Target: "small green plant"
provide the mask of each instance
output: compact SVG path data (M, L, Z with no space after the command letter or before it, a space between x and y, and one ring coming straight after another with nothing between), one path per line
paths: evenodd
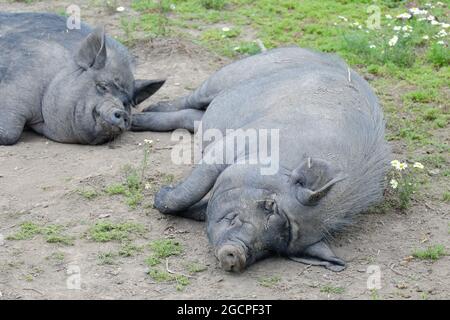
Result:
M223 9L226 3L226 1L224 0L200 0L201 5L205 8L208 9L220 10Z
M88 200L91 200L99 196L99 193L95 190L91 188L84 188L86 189L81 189L77 190L77 193L84 198Z
M450 202L450 191L445 191L443 194L442 199L444 202Z
M197 262L189 262L187 265L187 269L191 274L195 273L199 273L204 271L208 269L207 268L206 266L201 264Z
M268 277L263 277L259 279L258 280L259 285L262 285L260 286L271 288L275 286L281 281L281 277L277 276L272 276Z
M376 289L372 289L370 294L371 300L379 300L380 298L380 297L377 290Z
M428 51L427 57L430 62L437 67L441 67L448 66L450 63L450 50L449 48L439 44L436 43L431 46L430 47Z
M24 222L20 227L19 231L12 235L8 236L7 240L28 240L33 238L37 235L43 235L46 242L51 243L57 243L67 245L73 245L73 237L68 236L62 233L64 229L64 227L60 225L53 225L41 226L36 224L32 222Z
M115 253L109 252L98 253L98 264L101 265L115 265L116 263L115 258L116 260L117 255Z
M144 140L144 154L142 162L140 168L136 169L131 166L125 166L123 170L125 174L125 181L121 183L115 183L110 185L105 188L105 193L111 196L116 195L123 195L125 198L125 202L130 208L134 209L142 203L143 197L143 192L145 189L145 173L148 166L149 157L151 149L152 141L150 140Z
M32 222L25 222L20 225L20 230L14 234L7 237L8 240L28 240L41 233L41 227L38 225Z
M142 236L146 229L143 225L131 222L119 223L106 222L98 222L94 225L88 230L88 237L97 242L120 241L126 241L131 240L133 235L137 235Z
M344 293L345 289L346 288L341 287L337 287L329 285L324 285L320 290L320 292L330 294L340 294Z
M159 283L164 282L175 282L177 291L180 291L190 284L190 283L189 279L185 276L184 275L172 274L166 271L156 268L150 268L148 272L148 273L152 279Z
M413 256L418 259L425 260L430 260L434 261L440 259L441 257L446 255L445 248L443 245L433 245L435 246L430 246L424 250L417 250L413 252Z
M389 196L390 194L389 200L397 207L401 210L405 210L410 207L411 200L418 187L417 174L417 170L423 170L424 167L421 163L417 162L412 165L412 169L411 170L406 162L401 162L397 160L393 160L391 163L393 170L389 173L390 181L389 180L390 187L387 192Z
M149 245L152 250L155 257L160 258L166 258L170 256L174 256L179 255L181 254L183 250L181 245L178 241L169 239L163 239L161 240L156 240L150 243L150 245Z
M138 246L131 243L124 243L121 247L118 252L119 256L124 257L131 257L136 255L142 252L143 251L143 247L142 246Z
M145 263L150 267L156 266L157 265L161 263L161 260L155 256L153 255L149 256L149 257L145 259Z

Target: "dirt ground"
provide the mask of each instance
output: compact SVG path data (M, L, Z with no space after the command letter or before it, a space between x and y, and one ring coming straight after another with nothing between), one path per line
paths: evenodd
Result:
M310 267L279 257L270 258L256 264L241 274L230 274L220 270L206 237L203 223L172 217L164 217L151 207L154 189L147 191L143 205L134 210L125 205L122 197L103 195L89 201L75 191L88 186L99 189L120 179L123 165L139 166L143 158L143 139L152 139L154 144L147 176L158 187L166 175L173 174L176 182L189 172L190 167L174 165L170 160L171 135L167 133L127 133L112 143L101 146L87 146L59 144L27 131L17 145L9 147L0 147L0 299L260 299L442 299L450 297L450 257L446 256L434 262L409 258L415 249L438 243L450 249L449 228L449 204L434 200L432 188L424 201L415 203L407 213L369 214L362 216L357 228L334 242L336 253L348 262L348 269L338 274L319 267ZM183 255L169 258L170 269L176 272L184 272L183 262L195 261L208 268L190 279L190 284L180 291L173 283L156 283L147 273L148 268L144 262L147 251L132 257L120 258L115 265L99 265L98 253L116 250L120 245L114 242L96 243L83 236L88 228L96 222L106 220L117 222L132 221L144 225L148 231L145 236L136 240L139 245L156 239L173 238L181 242L184 248ZM210 74L227 61L185 41L177 40L167 40L141 43L131 51L138 58L137 77L156 78L167 77L167 83L150 101L177 97L199 84ZM67 226L66 233L77 238L72 246L63 246L46 242L39 236L32 240L14 241L6 240L25 220L43 224L59 224ZM120 36L119 13L111 14L99 7L91 6L91 1L76 1L82 4L82 18L90 24L105 23L108 33ZM29 4L0 0L0 11L57 11L70 1L40 1ZM381 289L374 291L367 288L371 268L379 268L381 275ZM67 284L75 265L82 283L79 290L70 289ZM50 258L56 253L63 253L65 258L61 261ZM278 278L272 285L264 286L264 279ZM401 155L401 146L394 145L395 154Z

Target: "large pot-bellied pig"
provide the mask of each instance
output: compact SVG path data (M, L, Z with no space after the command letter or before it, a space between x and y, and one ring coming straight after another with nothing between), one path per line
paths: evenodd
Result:
M259 259L274 253L289 257L296 261L323 266L335 271L345 269L345 262L335 255L328 244L333 235L352 222L354 216L382 199L385 174L388 167L390 152L384 137L384 119L377 99L367 82L335 56L293 47L273 50L232 63L214 74L190 95L174 101L157 105L151 115L165 108L194 113L204 112L201 126L204 133L211 129L218 129L223 135L223 139L204 139L203 159L186 179L175 187L165 186L156 194L154 204L160 212L201 220L206 219L208 236L223 270L239 272ZM255 151L247 143L241 144L241 150L234 150L232 161L223 163L204 160L222 148L227 152L236 146L230 143L230 129L254 130L279 129L279 168L275 174L262 174L263 163L250 163L249 153Z
M93 29L81 23L81 29L68 30L66 26L66 18L53 14L33 13L0 13L0 145L11 145L17 142L25 126L55 141L68 143L99 144L110 140L131 127L131 107L140 103L160 88L164 81L160 80L146 81L134 80L132 60L125 47L111 38L106 37L102 28Z

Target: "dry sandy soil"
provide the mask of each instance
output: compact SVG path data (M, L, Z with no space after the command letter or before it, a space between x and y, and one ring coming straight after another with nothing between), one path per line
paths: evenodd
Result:
M405 214L393 212L363 215L356 229L334 242L336 252L348 262L348 269L338 274L319 267L310 267L278 257L267 259L256 264L241 274L230 274L220 270L206 237L203 223L172 217L164 217L151 208L153 193L168 175L174 175L177 181L189 171L190 167L174 165L170 160L170 133L127 133L112 143L101 146L86 146L59 144L27 131L17 145L0 149L0 299L204 299L251 298L270 299L437 299L450 298L450 257L446 256L433 263L409 258L415 249L438 243L450 249L449 230L449 205L435 200L433 193L443 194L431 189L423 201L417 203ZM114 242L100 243L87 239L84 235L87 229L96 222L106 220L117 222L132 221L144 225L148 230L145 236L135 239L136 244L145 244L155 239L173 238L181 242L184 248L183 255L169 258L169 268L176 272L186 272L185 262L195 261L207 267L205 271L195 274L187 287L179 291L173 283L157 283L146 273L148 268L144 262L149 250L129 258L118 258L115 265L99 265L98 253L117 250L120 245ZM199 84L226 61L184 41L167 40L141 43L131 51L138 57L137 75L144 78L168 77L167 83L151 101L176 97ZM100 190L109 184L120 181L124 164L138 166L143 159L143 139L151 139L155 141L146 178L153 182L154 189L146 191L144 203L134 210L125 205L123 197L102 195L90 201L81 196L76 191L89 186ZM41 224L60 224L67 227L66 233L76 238L73 246L65 246L48 243L39 235L32 240L15 241L6 240L7 236L16 232L23 221L31 221ZM103 23L111 35L120 35L119 13L110 14L100 7L92 6L90 1L76 1L82 4L82 18L92 24ZM67 1L41 1L28 4L1 0L0 11L57 11L65 7ZM369 266L377 266L381 272L381 289L372 292L367 286ZM81 288L76 291L67 287L74 266L80 270ZM261 284L270 277L280 279L268 287ZM54 259L55 253L63 253L62 260ZM401 146L393 146L397 155L401 154Z

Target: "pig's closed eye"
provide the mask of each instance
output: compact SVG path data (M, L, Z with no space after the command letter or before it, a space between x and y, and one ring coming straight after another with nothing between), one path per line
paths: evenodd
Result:
M97 87L98 92L103 93L107 92L108 90L107 84L106 83L102 83L100 82L96 84L96 89Z

